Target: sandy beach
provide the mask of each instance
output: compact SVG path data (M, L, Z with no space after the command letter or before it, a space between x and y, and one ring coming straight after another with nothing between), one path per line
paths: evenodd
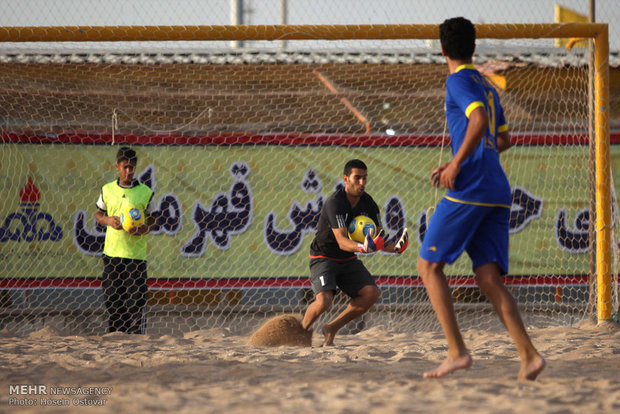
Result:
M529 332L549 365L536 382L516 381L519 365L516 350L507 334L467 329L464 336L474 358L474 365L468 371L460 371L441 379L422 379L422 373L438 364L445 357L446 345L439 332L391 333L379 325L352 335L337 336L335 347L321 348L321 335L314 333L311 347L292 346L264 347L247 345L248 337L232 335L224 329L194 331L179 337L133 336L117 333L95 336L68 336L48 327L21 338L5 330L0 332L0 412L94 413L195 413L313 413L317 412L354 413L620 413L620 331L616 325L597 326L591 322L582 322L572 327L543 328Z

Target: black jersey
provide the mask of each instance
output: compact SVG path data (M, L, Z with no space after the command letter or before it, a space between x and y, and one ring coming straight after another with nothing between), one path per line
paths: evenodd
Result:
M332 229L339 228L347 228L352 220L359 215L364 215L373 219L378 227L382 227L379 209L372 197L366 193L362 195L357 205L353 208L347 198L344 187L334 192L326 201L321 211L317 227L317 231L314 239L311 244L310 251L311 258L316 256L337 259L346 259L355 257L354 253L341 250L333 233Z

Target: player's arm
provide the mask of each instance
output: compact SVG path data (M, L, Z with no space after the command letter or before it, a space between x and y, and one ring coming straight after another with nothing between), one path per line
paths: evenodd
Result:
M497 139L498 152L500 153L510 148L511 146L511 140L509 132L506 130L504 131L499 133Z
M350 239L349 240L347 228L332 228L333 233L335 237L340 249L344 251L352 252L356 252L360 251L358 246L360 243Z
M155 209L154 200L154 193L153 193L145 211L145 220L144 224L138 227L129 230L129 234L134 235L144 235L149 233L154 230L157 224L158 213Z
M143 235L147 234L152 231L155 225L156 221L151 213L145 213L145 222L141 226L132 228L127 231L131 235Z
M117 230L121 230L122 226L119 217L115 216L108 216L106 212L98 208L95 217L97 223L103 226L109 226Z
M154 230L157 224L158 212L151 212L149 213L145 213L145 223L138 227L130 229L128 233L132 235L144 235L149 233Z
M383 230L378 230L377 235L367 234L362 244L348 238L348 232L346 228L332 228L335 237L340 249L345 251L352 252L369 253L384 249L384 234Z
M464 141L451 161L433 170L431 174L431 182L434 187L441 185L449 189L454 190L454 182L460 171L460 166L475 149L479 144L487 129L489 120L485 108L481 105L476 108L470 113Z
M101 191L99 197L96 203L97 208L97 212L95 214L95 218L98 224L104 226L109 226L117 230L121 230L122 226L120 221L120 217L116 216L107 216L107 207L105 202L103 198L103 194Z
M506 120L503 108L501 105L496 105L496 111L497 121L496 125L498 125L497 132L496 131L497 139L497 146L498 154L510 148L511 146L511 139L510 134L508 130L508 124Z

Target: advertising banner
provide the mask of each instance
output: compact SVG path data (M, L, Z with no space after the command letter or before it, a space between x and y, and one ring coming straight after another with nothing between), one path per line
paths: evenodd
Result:
M156 231L149 236L149 277L154 280L179 279L198 280L302 277L308 274L308 252L320 211L326 199L342 182L342 168L347 160L359 157L369 166L367 189L382 210L384 229L395 239L406 226L411 236L409 249L398 259L382 253L363 259L375 275L415 276L419 245L434 207L445 191L430 187L429 174L443 155L444 163L450 150L431 146L373 146L353 148L343 146L211 145L198 146L134 145L139 157L136 175L154 190L157 209L160 215ZM2 162L0 169L0 280L56 278L98 278L101 273L101 259L105 230L96 224L94 217L101 186L117 178L114 165L117 146L92 145L11 143L2 145ZM501 157L512 186L510 273L516 275L571 276L589 274L589 214L590 190L587 146L516 146ZM468 257L462 257L448 269L450 274L463 275L472 274ZM615 181L620 179L620 148L612 146L612 166Z

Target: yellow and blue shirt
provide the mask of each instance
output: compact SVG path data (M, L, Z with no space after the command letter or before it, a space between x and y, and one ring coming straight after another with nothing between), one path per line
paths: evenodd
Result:
M453 156L457 153L464 140L470 114L475 108L484 107L489 119L488 128L479 145L462 164L458 175L455 181L455 189L447 192L446 197L452 201L470 204L493 205L503 206L510 208L512 201L510 185L500 162L497 141L498 134L508 129L497 91L471 64L461 65L454 73L449 75L446 81L447 92L445 102L445 111L449 129Z

